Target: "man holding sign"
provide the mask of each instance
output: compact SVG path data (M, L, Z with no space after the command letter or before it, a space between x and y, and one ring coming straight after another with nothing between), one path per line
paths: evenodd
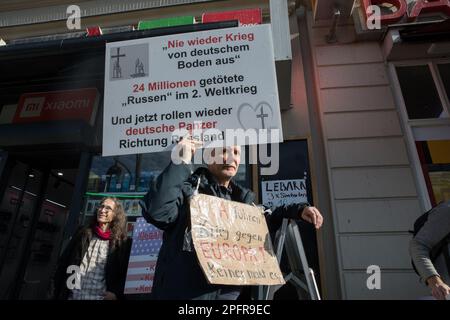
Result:
M213 201L203 200L191 206L190 202L194 194L198 193L245 204L253 204L255 196L251 191L236 184L232 179L236 174L240 163L240 146L212 149L208 168L200 168L192 175L191 166L191 158L201 143L190 138L183 138L176 147L181 153L181 160L178 165L173 162L158 177L156 184L152 186L143 203L143 214L146 220L164 231L163 242L158 259L153 286L154 297L158 299L237 299L242 287L238 285L226 285L211 281L222 276L234 277L235 281L221 283L255 284L244 279L249 276L253 279L266 277L276 274L263 269L245 272L236 268L224 269L214 261L224 257L237 263L246 260L262 266L272 255L270 241L261 237L257 232L244 232L244 229L251 230L251 226L265 220L271 233L277 230L281 225L283 218L302 219L313 224L318 230L324 221L320 212L306 203L279 206L272 211L268 210L258 216L244 211L237 206L230 205L231 201L219 203L218 215L229 217L239 218L244 228L231 234L229 229L217 224L211 227L211 221L200 221L196 226L204 226L204 232L222 241L193 243L192 239L203 237L201 233L191 234L191 215L214 208ZM212 258L207 262L198 260L201 254L207 258ZM264 247L251 246L259 240ZM233 244L233 238L239 245Z

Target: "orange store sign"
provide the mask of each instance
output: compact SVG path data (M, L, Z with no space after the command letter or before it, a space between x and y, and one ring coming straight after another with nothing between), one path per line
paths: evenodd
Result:
M96 88L81 89L61 91L33 93L24 94L20 97L16 112L13 119L12 123L24 123L63 120L83 120L91 124L93 124L98 103L99 96Z
M360 0L363 6L363 10L366 16L366 20L368 19L367 12L371 11L369 7L383 4L385 6L390 5L396 8L397 10L390 14L385 14L381 16L381 24L384 25L393 24L399 22L406 17L407 22L415 22L420 15L430 13L441 13L450 16L450 0L417 0L412 2L405 0Z

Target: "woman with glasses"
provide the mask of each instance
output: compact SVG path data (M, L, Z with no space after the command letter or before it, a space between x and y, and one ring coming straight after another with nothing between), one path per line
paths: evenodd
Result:
M115 198L108 197L103 199L96 211L90 224L77 231L67 246L60 258L54 278L54 297L58 299L81 300L115 300L123 298L123 294L130 249L130 244L127 240L126 217L122 204Z

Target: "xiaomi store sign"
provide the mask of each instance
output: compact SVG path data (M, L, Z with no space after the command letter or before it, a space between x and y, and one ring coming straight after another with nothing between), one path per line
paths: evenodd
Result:
M98 92L96 88L86 88L73 90L23 94L20 98L12 123L25 123L64 120L83 120L93 125L97 108L99 97Z

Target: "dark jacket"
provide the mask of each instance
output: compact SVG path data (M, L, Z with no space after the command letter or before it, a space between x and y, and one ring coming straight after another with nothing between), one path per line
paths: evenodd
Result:
M93 235L89 228L80 228L72 238L59 259L54 278L54 298L60 300L66 300L69 296L70 291L67 287L66 281L71 274L66 273L67 267L71 265L80 266L83 258L87 251ZM118 299L124 299L123 295L128 265L129 256L131 248L131 241L124 241L121 245L114 248L110 247L107 260L105 267L105 276L106 290L114 293Z
M222 197L218 190L218 186L211 174L206 168L199 168L193 175L189 165L184 164L176 165L171 163L160 175L145 197L143 207L143 215L148 222L163 230L163 243L159 253L152 290L153 297L157 299L192 299L227 286L222 286L209 284L201 269L194 251L186 251L182 249L185 232L189 222L189 207L188 200L193 194L200 178L199 193ZM294 204L296 205L283 206L276 209L271 214L266 216L269 231L273 232L280 227L283 218L299 218L298 212L307 204ZM249 204L253 203L255 196L251 191L231 182L231 200Z

